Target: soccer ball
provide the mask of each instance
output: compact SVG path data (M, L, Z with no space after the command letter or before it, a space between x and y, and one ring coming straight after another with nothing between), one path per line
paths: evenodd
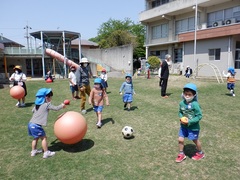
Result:
M128 126L126 126L122 129L122 133L123 137L128 139L129 138L133 137L133 135L134 131L132 127Z

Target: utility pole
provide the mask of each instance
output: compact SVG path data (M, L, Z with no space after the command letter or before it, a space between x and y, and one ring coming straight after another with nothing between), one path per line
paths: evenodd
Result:
M29 40L30 36L29 35L29 29L33 29L29 26L28 25L28 24L23 28L26 29L26 36L23 37L27 38L27 50L29 53Z

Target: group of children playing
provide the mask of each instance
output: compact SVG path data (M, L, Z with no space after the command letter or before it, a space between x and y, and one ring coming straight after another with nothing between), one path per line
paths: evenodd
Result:
M186 156L184 152L184 139L187 138L195 143L197 152L191 157L194 160L199 160L204 158L206 156L202 150L201 144L199 140L200 126L199 122L202 118L202 113L201 108L198 102L197 86L192 83L187 83L183 88L182 96L182 100L179 104L179 111L178 115L180 119L180 127L178 137L179 152L175 162L179 163L186 159ZM42 152L42 150L38 150L37 147L38 140L41 139L42 140L43 158L47 158L55 155L55 153L48 150L46 134L42 126L46 126L49 110L53 110L57 111L65 107L65 105L61 104L57 106L51 105L51 100L53 93L51 89L43 88L38 90L36 96L35 105L33 109L32 108L33 115L28 125L28 131L30 136L33 136L31 156L34 156ZM94 80L94 86L91 90L88 101L90 105L92 105L97 117L97 122L96 124L99 129L102 125L102 114L104 102L104 99L108 107L109 101L106 89L107 87L107 77L106 72L103 71L103 75L102 75ZM120 88L119 93L122 97L124 105L124 109L131 110L131 104L133 101L133 96L135 93L133 86L132 78L131 74L126 74L125 79ZM226 76L223 71L223 73L227 79L227 87L230 91L233 96L235 96L234 90L235 76L235 72L233 68L229 68ZM75 78L69 75L70 86L71 92L75 91L76 85ZM71 68L71 72L75 70L75 68ZM73 99L77 97L73 95ZM186 119L183 121L182 119Z

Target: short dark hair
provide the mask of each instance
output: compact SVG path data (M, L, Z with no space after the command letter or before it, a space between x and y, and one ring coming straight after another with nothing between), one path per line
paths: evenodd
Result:
M46 97L50 97L53 96L53 92L51 90L46 96Z
M195 93L197 92L193 90L188 88L184 88L183 92L188 91L192 92L193 95L197 94Z

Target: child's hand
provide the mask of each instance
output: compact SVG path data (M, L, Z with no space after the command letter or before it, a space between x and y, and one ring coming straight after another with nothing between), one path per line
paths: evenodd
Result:
M181 119L180 117L180 122L185 125L189 124L188 123L188 118L186 117L182 117Z
M93 102L89 101L89 105L92 105L92 103Z
M66 106L63 102L62 105L64 109Z
M107 103L105 104L108 106L111 104Z

